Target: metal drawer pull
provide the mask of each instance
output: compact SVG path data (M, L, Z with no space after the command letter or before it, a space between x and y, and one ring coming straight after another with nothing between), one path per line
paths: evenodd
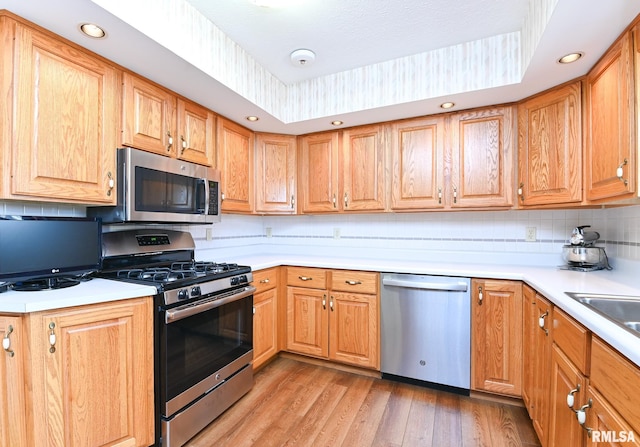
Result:
M588 436L591 437L591 435L592 429L584 425L586 422L586 409L591 408L592 406L592 399L589 399L588 403L584 405L578 410L576 412L576 417L579 423L585 431L587 431Z
M623 176L624 175L623 166L627 165L629 161L625 158L623 162L619 165L616 171L616 175L620 181L621 180L625 185L628 185L628 180L624 179Z
M171 151L173 143L173 138L170 132L169 131L167 132L168 140L167 151Z
M50 345L49 352L53 354L56 350L55 346L56 342L56 336L54 331L55 327L55 323L50 321L49 326L50 331L49 336L49 343Z
M312 277L302 276L297 277L302 281L309 281L313 279Z
M483 290L482 286L479 286L478 289L478 304L481 305L482 305L483 301Z
M323 310L326 310L326 294L324 294L322 300L322 304Z
M260 283L265 284L269 283L271 281L267 278L262 280L261 279Z
M111 196L112 192L113 189L115 185L115 181L111 172L110 170L107 174L108 180L108 185L107 196Z
M567 404L570 409L575 412L577 411L573 409L573 407L575 402L574 395L575 393L579 392L581 388L581 384L577 384L575 389L571 390L567 396Z
M334 298L332 295L330 298L330 310L333 311L334 311Z
M361 281L353 280L345 280L345 283L351 285L359 285L363 283Z
M548 335L548 331L545 327L545 318L548 316L549 312L547 311L540 315L538 323L540 328L545 331L545 335Z
M14 351L10 349L11 347L11 341L9 337L9 336L13 331L13 326L9 324L8 329L8 330L5 334L4 339L3 337L2 344L3 348L7 354L11 357L15 355Z

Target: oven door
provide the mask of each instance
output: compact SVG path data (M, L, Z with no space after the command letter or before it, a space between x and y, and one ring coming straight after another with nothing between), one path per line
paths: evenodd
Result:
M168 418L206 393L218 387L253 360L253 294L256 287L248 286L219 295L203 298L194 303L185 304L161 311L159 316L160 332L159 360L160 400L162 416Z

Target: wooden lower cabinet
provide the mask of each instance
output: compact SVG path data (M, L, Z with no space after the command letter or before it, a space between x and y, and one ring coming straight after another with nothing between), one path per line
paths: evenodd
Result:
M522 286L519 281L472 279L472 389L520 397L522 388Z
M619 446L623 446L636 447L640 446L640 435L628 422L624 420L616 409L597 391L593 387L589 386L587 395L590 406L587 410L587 419L583 431L587 432L586 441L586 447Z
M23 327L22 316L0 316L0 335L3 339L4 351L0 355L0 407L0 446L23 447L29 445L26 419L25 394L26 390L23 384L27 383L24 370L25 357L27 352L23 343L25 338Z
M22 407L11 407L9 426L19 426L22 415L26 415L26 423L29 429L25 437L3 429L2 436L12 436L21 440L2 445L56 446L73 447L98 446L148 446L154 443L153 302L149 297L35 313L17 317L22 322L23 345L16 345L16 355L7 360L18 359L24 369L24 382L7 382L7 387L12 389L8 397L19 395L21 386L26 396ZM15 366L6 370L15 372ZM3 400L3 415L6 405Z
M289 269L288 277L287 304L287 350L294 352L367 368L379 369L379 308L378 273L336 270L326 271L319 269L296 269ZM327 278L310 286L315 287L329 286L323 288L297 287L299 281L316 282L318 277Z
M273 268L264 270L253 272L254 284L258 290L254 293L253 340L253 369L256 370L276 355L278 350L278 268Z

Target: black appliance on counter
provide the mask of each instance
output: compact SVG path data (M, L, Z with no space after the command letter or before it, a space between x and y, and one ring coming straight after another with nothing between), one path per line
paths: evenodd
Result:
M158 292L155 296L154 334L155 358L156 444L165 447L180 447L250 390L253 385L253 294L256 289L250 285L252 277L251 267L224 263L194 261L195 244L190 233L163 229L140 229L103 233L103 277L118 280L155 286Z
M99 270L101 266L101 245L102 229L101 220L96 218L68 217L19 216L0 216L0 285L5 284L1 288L23 291L32 291L73 286L78 284L81 280L89 279L88 275Z

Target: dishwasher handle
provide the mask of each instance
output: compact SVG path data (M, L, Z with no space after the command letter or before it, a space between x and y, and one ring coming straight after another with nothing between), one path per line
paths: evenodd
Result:
M450 291L455 291L466 292L468 289L468 285L463 282L447 282L425 281L420 281L409 279L403 279L383 277L383 285L427 290Z

